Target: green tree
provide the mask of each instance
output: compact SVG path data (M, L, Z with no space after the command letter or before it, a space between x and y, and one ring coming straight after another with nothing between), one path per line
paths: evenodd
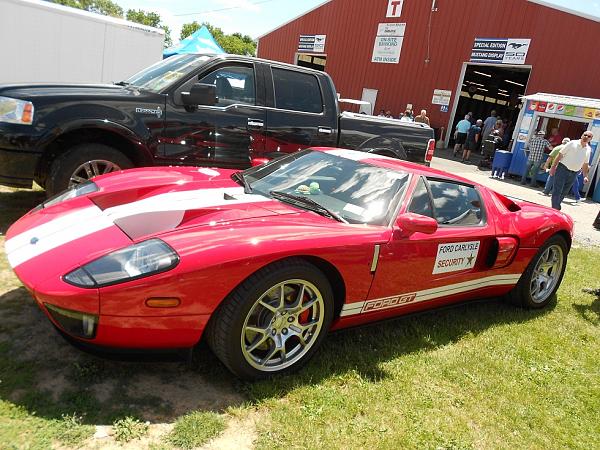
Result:
M230 35L226 34L219 28L213 26L206 22L200 24L195 21L183 25L181 30L180 39L182 40L196 32L201 26L205 25L216 41L227 53L254 56L256 53L256 44L250 36L238 33L234 33Z
M170 34L170 28L162 23L161 24L162 20L159 14L154 12L149 12L142 10L127 10L126 17L127 20L153 27L163 29L165 32L164 46L169 48L172 44L172 40Z
M110 0L54 0L55 3L92 12L113 17L123 18L123 9L117 4Z

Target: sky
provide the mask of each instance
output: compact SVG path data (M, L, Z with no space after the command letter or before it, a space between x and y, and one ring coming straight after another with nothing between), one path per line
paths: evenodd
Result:
M228 34L239 32L255 38L268 32L323 3L325 0L115 0L115 2L125 9L141 9L159 13L164 23L170 27L174 44L179 40L181 25L195 21L200 22L208 22L221 29ZM593 16L600 22L600 0L539 0L538 2L552 3L572 10L576 10Z
M162 0L113 0L125 10L130 9L141 9L159 13L164 23L170 27L172 40L175 44L179 40L181 25L195 21L200 23L208 22L212 25L220 28L227 34L238 32L255 38L308 11L318 5L322 4L325 0Z

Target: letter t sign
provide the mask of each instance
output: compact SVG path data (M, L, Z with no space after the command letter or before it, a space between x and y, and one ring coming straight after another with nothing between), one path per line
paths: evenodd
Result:
M401 15L403 3L404 0L388 0L388 5L386 17L400 17Z

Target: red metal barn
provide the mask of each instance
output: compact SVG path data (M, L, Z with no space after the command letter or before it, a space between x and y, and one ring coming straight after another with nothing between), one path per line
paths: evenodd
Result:
M258 57L325 69L333 78L342 98L366 99L374 103L374 115L381 109L390 110L396 118L410 103L416 113L425 108L434 128L451 128L468 110L484 120L493 108L503 118L515 123L519 112L519 95L544 92L600 99L600 65L595 62L600 32L599 19L583 17L549 6L542 0L369 0L331 0L259 38Z

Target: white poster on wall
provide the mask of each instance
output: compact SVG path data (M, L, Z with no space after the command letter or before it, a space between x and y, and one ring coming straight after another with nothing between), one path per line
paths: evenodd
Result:
M452 92L448 90L434 89L433 97L432 100L432 104L439 105L443 105L447 106L450 104L450 100Z
M504 56L502 60L502 64L525 64L526 59L529 48L530 47L531 39L508 39L507 42L505 51Z
M381 63L398 64L400 56L403 41L403 37L391 36L376 36L372 57L372 62L377 63Z
M403 0L388 0L388 6L386 16L387 18L394 17L400 17L402 12Z
M379 63L398 64L406 26L406 23L380 23L378 26L377 35L375 40L372 58L372 62Z
M378 25L377 36L404 36L405 32L406 23L381 23Z

